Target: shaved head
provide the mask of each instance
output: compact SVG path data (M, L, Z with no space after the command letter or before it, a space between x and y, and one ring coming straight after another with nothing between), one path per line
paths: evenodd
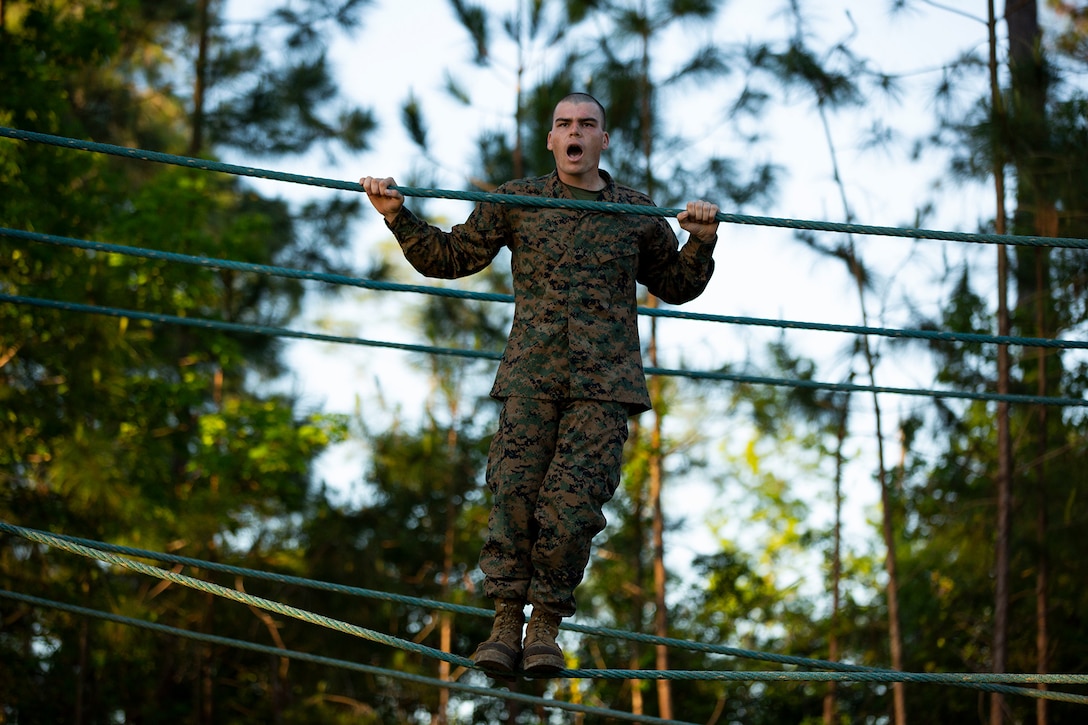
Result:
M593 104L598 109L600 116L600 125L602 129L606 128L606 112L602 104L596 98L589 94L580 92L575 92L567 95L562 98L557 102L556 107L565 102L580 104ZM555 116L555 111L553 108L553 123Z

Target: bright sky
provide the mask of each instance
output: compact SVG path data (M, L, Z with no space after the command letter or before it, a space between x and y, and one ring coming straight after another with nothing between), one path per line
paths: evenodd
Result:
M331 159L319 153L273 168L351 180L367 174L405 178L416 169L434 173L441 188L461 189L472 170L476 136L484 130L511 127L514 102L514 48L494 25L496 70L471 66L472 46L444 0L380 0L365 13L362 32L333 46L343 91L358 104L374 109L381 127L368 152ZM946 180L933 189L943 174L943 157L917 163L909 158L910 141L932 128L936 111L931 95L941 79L940 65L967 51L986 52L985 1L947 1L958 13L913 2L924 11L888 18L888 3L871 0L804 1L812 45L820 51L854 33L849 46L879 70L904 77L898 99L831 116L831 131L847 196L859 224L913 226L916 209L936 199L939 212L923 226L972 232L994 213L989 188L963 189ZM682 309L715 314L861 324L857 293L841 262L822 260L793 240L789 230L722 225L717 253L718 270L706 293ZM840 189L833 183L828 141L811 102L801 93L773 100L760 126L768 141L754 147L743 147L724 115L739 86L692 87L666 102L668 120L692 140L684 157L717 154L772 160L789 171L775 205L768 209L746 209L749 214L843 222ZM290 357L305 404L332 412L353 412L362 400L369 420L390 419L372 407L379 393L413 419L426 384L406 381L407 354L302 341L291 345ZM868 299L870 324L888 327L912 327L905 299L908 294L921 313L936 313L943 262L969 254L991 268L992 247L859 236L855 241L864 260L882 275L887 296ZM756 356L777 331L663 322L663 366L703 369ZM713 25L664 36L658 42L660 57L677 56L707 41L729 44L789 37L794 27L781 2L731 0ZM400 314L403 295L364 304L349 292L334 305L316 304L293 327L417 343ZM872 426L866 417L872 399L857 396L857 460L846 487L856 535L876 501ZM790 341L821 363L819 379L839 381L845 372L847 337L830 333L791 334ZM357 496L365 455L354 441L325 456L318 473L345 496ZM895 354L883 358L877 384L925 388L934 386L932 371L924 361ZM420 157L400 126L400 108L410 91L421 101L437 165ZM669 515L686 514L694 530L674 547L684 558L708 543L701 519L706 500L687 489L683 500L667 501ZM389 244L389 235L377 214L370 212L358 227L354 251L361 264ZM895 432L899 417L926 404L921 398L882 397L890 466L898 456ZM864 151L860 143L864 129L877 120L897 130L899 141L886 151ZM476 102L471 108L455 103L444 91L447 69L469 88ZM461 202L429 202L428 212L446 214L449 226L464 219L471 207ZM237 17L253 17L250 8L270 5L264 0L230 0ZM540 49L528 66L545 72L559 57ZM318 193L279 185L266 186L266 192L287 196ZM428 285L401 258L402 281ZM489 0L489 8L513 8L515 3ZM674 69L663 64L660 76Z

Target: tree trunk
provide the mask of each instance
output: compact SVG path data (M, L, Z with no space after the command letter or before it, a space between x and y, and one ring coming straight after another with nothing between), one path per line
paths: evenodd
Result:
M650 484L650 500L653 514L652 539L655 611L654 626L655 634L660 637L668 637L668 614L666 602L666 583L667 575L664 559L664 516L662 502L663 474L662 421L660 413L654 412L654 428L651 433L649 466ZM658 713L662 719L672 719L671 687L669 680L661 679L656 682L659 706ZM655 646L655 668L665 671L669 669L668 649L663 643ZM656 320L651 320L651 330L650 362L652 366L658 367L656 340ZM652 398L656 403L661 398L660 379L655 377L651 382Z
M886 550L885 569L888 579L886 595L887 599L889 643L892 669L903 670L902 638L898 599L899 587L894 518L895 506L884 460L882 413L878 393L873 392L873 405L877 450L877 473L880 490L882 514L882 532ZM831 131L827 110L828 100L820 88L813 88L816 98L816 105L828 147L834 180L839 190L845 222L853 220L837 158L837 153ZM862 322L865 327L869 324L866 304L864 272L851 235L847 235L846 260L856 285ZM905 683L897 682L892 684L894 725L907 725ZM875 376L875 359L868 335L862 335L860 340L870 383L874 388L878 385ZM799 40L803 38L799 3L795 1L790 3L797 22L797 36Z
M654 632L659 637L668 637L668 615L665 598L666 572L664 561L664 516L661 503L663 484L662 418L660 411L660 380L656 378L650 380L651 399L654 404L654 425L651 435L649 466L650 478L650 496L652 509L653 563L655 607ZM652 196L654 192L652 168L654 130L653 101L653 87L650 77L650 35L642 36L642 48L640 82L642 89L640 101L643 134L642 147L646 177L645 192ZM656 683L658 698L658 715L663 719L672 719L671 682L661 678ZM651 319L648 355L651 367L658 367L656 319ZM655 649L656 669L669 670L668 648L658 644ZM659 301L651 294L647 306L656 307ZM649 17L645 4L641 9L642 17Z
M887 594L888 608L889 642L893 670L903 670L902 638L899 613L897 560L894 531L894 507L883 461L883 449L878 395L874 392L874 406L876 417L878 460L878 473L880 484L883 519L882 527L886 550L885 566L888 579ZM907 725L904 682L893 683L893 700L896 725ZM866 355L869 362L871 385L876 385L873 374L874 364L866 342Z
M1047 548L1048 522L1047 509L1048 503L1045 464L1049 442L1047 434L1048 420L1048 408L1040 404L1037 462L1035 468L1037 510L1036 515L1036 540L1037 552L1035 596L1036 610L1036 669L1039 674L1046 674L1049 670L1048 597L1049 581L1049 564ZM1047 386L1045 349L1039 348L1039 376L1037 394L1042 397L1047 396ZM1048 718L1047 700L1040 698L1036 703L1036 725L1046 725ZM1041 690L1049 689L1044 682L1036 686ZM1041 318L1039 328L1043 328Z
M1038 424L1036 430L1036 458L1034 466L1037 508L1035 525L1036 533L1036 580L1035 584L1036 626L1036 666L1038 674L1049 672L1049 637L1048 614L1049 606L1048 505L1046 465L1051 439L1049 434L1050 420L1048 407L1040 404L1037 408ZM1049 251L1039 247L1035 256L1035 284L1038 291L1035 298L1035 335L1056 337L1056 331L1049 318L1050 289L1049 272ZM1039 347L1036 352L1037 381L1036 394L1042 398L1048 395L1051 375L1060 380L1060 369L1050 370L1048 351ZM1048 199L1036 215L1035 232L1041 236L1057 236L1057 213ZM1036 704L1036 725L1046 725L1049 716L1045 699L1039 699ZM1042 690L1048 689L1044 683L1037 687Z
M996 487L997 512L995 550L995 617L993 639L994 673L1002 672L1005 664L1007 622L1009 558L1009 530L1012 487L1012 453L1008 402L1000 402L997 406L997 427L998 467ZM996 17L993 0L988 0L991 95L995 126L999 135L994 147L994 177L996 204L995 229L998 234L1006 234L1004 163L1002 143L1005 135L1005 112L997 77ZM1010 321L1007 298L1008 254L1006 245L998 245L998 335L1009 335ZM1008 346L1000 345L998 349L998 372L997 389L999 393L1008 394L1010 385L1009 375L1010 365ZM1000 723L1003 717L1004 701L1001 693L992 693L991 698L991 722Z
M442 601L448 601L450 597L450 585L454 562L454 553L456 534L457 508L454 502L455 480L458 434L454 423L457 419L456 403L450 402L450 426L447 437L450 476L447 482L446 509L446 523L443 542L443 562L440 583ZM448 653L452 651L452 620L449 612L435 612L439 619L440 651ZM431 721L437 725L447 725L450 691L442 687L438 693L438 703L435 716ZM451 674L450 663L444 660L439 662L439 681L449 681Z
M873 404L877 449L877 468L883 518L882 529L886 549L885 570L888 577L887 594L889 646L893 670L903 670L902 638L899 613L897 559L894 530L894 505L884 461L884 454L881 410L878 393L873 392ZM834 180L839 188L846 221L852 221L852 214L846 197L825 107L821 99L817 105L830 152ZM861 263L856 253L853 237L848 235L847 258L851 274L854 278L859 298L859 304L863 326L869 325L864 288L864 277ZM894 722L898 725L906 725L905 683L897 682L892 684L894 711ZM868 335L863 335L861 343L870 383L874 388L878 385L875 376L875 357L871 349Z
M1048 78L1041 50L1037 0L1007 0L1004 15L1009 39L1009 73L1011 88L1007 140L1015 151L1011 157L1016 170L1016 206L1012 233L1051 236L1058 232L1053 201L1049 197L1042 165L1048 156L1047 116ZM1035 588L1037 665L1041 673L1047 669L1047 610L1048 567L1045 550L1046 532L1046 472L1044 463L1049 447L1048 416L1041 405L1034 410L1031 429L1035 444L1033 475L1039 509L1035 520L1036 536L1040 545L1037 555ZM1051 333L1050 250L1017 249L1015 276L1017 299L1014 319L1022 330L1041 337ZM994 633L994 672L1006 672L1010 590L1009 553L998 573L998 590L996 594ZM1033 359L1026 355L1021 366L1027 379L1034 371L1037 394L1046 395L1051 377L1059 380L1060 368L1040 348ZM991 725L1000 725L1006 721L1002 698L991 697ZM1036 713L1037 722L1045 724L1047 717L1045 701L1040 700ZM1010 490L1007 500L998 502L1011 510L1014 498ZM1011 521L1011 512L998 515ZM1011 530L1004 533L1011 541Z
M828 659L832 661L838 661L839 652L838 633L841 602L841 522L843 498L842 493L843 470L845 462L843 451L846 437L849 408L849 394L844 399L837 429L836 456L834 488L834 500L835 504L833 538L831 583L832 595L832 608L829 625ZM837 682L830 681L823 701L823 718L825 725L833 725L837 715Z
M210 11L209 5L212 0L198 0L197 26L198 38L198 51L194 76L192 127L192 132L190 140L189 156L198 156L204 144L204 131L208 43Z
M635 585L632 602L632 620L631 624L633 632L643 632L643 617L645 602L642 584L644 577L643 557L640 552L635 558L635 570L633 578ZM633 540L643 542L642 522L645 509L644 487L640 481L633 503L632 519L635 530ZM631 689L631 713L637 715L644 715L643 690L645 686L645 680L633 679L627 682ZM631 669L640 669L641 647L637 641L631 641L629 661ZM640 422L637 418L632 422L631 439L637 446L642 434Z

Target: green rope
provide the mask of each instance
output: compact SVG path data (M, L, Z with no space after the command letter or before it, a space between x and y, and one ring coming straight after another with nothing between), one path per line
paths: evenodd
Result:
M970 233L914 228L904 228L747 215L719 212L716 216L716 221L736 224L866 235L962 242L1038 247L1088 249L1088 239ZM392 187L406 196L463 200L539 208L570 209L588 211L661 217L674 217L685 209L679 208L663 208L654 206L509 195L475 191L458 191L398 186Z
M356 192L364 191L358 183L275 171L88 141L4 127L0 127L0 137L190 168ZM781 227L793 229L951 241L1041 247L1088 248L1088 239L1073 238L1001 235L825 222L723 213L718 213L717 221L737 224ZM485 192L443 190L396 186L397 190L407 196L461 200L543 208L569 209L666 217L672 217L684 210L642 205L635 205L497 194Z
M141 628L163 634L191 639L220 646L250 650L278 658L282 657L321 665L355 671L478 696L521 702L536 706L581 713L601 715L621 720L658 725L695 725L687 722L634 714L612 709L589 706L532 696L494 688L468 685L455 681L444 680L286 649L278 648L215 635L199 633L102 611L8 591L0 590L0 596L39 607L47 607L83 616Z
M116 308L80 304L0 293L0 301L66 311L142 320L152 322L247 334L253 334L392 349L425 354L445 355L478 359L499 360L502 353L373 340L317 333L312 333L261 325L254 325L201 318L185 317Z
M80 549L122 553L134 556L279 582L296 584L343 593L379 598L385 600L460 613L492 617L493 611L476 608L280 575L195 559L44 532L0 522L0 531L95 558L92 554L60 546L51 542L67 542ZM828 661L772 654L640 634L618 630L561 623L562 628L586 634L601 635L710 653L731 655L786 664L816 667L833 670L845 676L842 681L888 682L893 681L927 681L923 679L906 680L890 679L915 674ZM994 682L1018 681L1022 677L1040 677L1036 675L1014 675L1011 680L1004 675L984 675L1001 678L992 683L955 674L939 676L953 679L935 682L985 691L1088 704L1088 696L1002 685ZM601 679L636 679L647 673L646 679L711 680L744 680L743 673L711 675L690 671L616 670L564 670L559 676ZM761 681L804 680L803 673L756 673L747 680ZM847 675L865 673L865 678L851 678ZM825 679L822 673L817 673L819 681ZM150 566L155 572L165 571Z
M385 291L407 292L452 298L492 302L513 303L513 295L394 283L276 266L250 263L113 244L0 227L0 236L40 243L218 269L222 269ZM958 342L1063 349L1088 349L1088 341L909 329L901 329L820 323L695 313L664 308L638 307L638 314L645 316L731 324L881 336L899 339L918 339L945 342Z
M794 671L780 672L735 670L719 671L648 670L612 669L572 669L559 671L558 677L613 680L630 679L690 681L810 682L924 683L937 684L983 684L1006 683L1035 684L1066 684L1081 685L1088 684L1088 674L974 673L925 673L892 671L844 672Z
M254 334L393 349L432 355L442 355L476 359L499 360L503 356L500 352L438 347L304 332L275 327L169 315L109 307L97 306L0 293L0 301L72 312L77 312L247 334ZM847 392L880 393L944 399L954 399L1077 407L1088 407L1088 400L1081 398L1049 397L1031 395L947 390L934 390L788 379L715 371L697 371L652 367L646 367L645 372L650 375L681 377L689 379Z
M399 604L487 618L494 618L493 610L368 589L246 568L182 556L111 544L93 540L17 526L0 521L0 531L23 537L25 532L32 532L42 537L51 537L101 551L185 566L237 576L292 585ZM880 669L832 661L769 653L708 643L694 642L622 630L584 625L563 620L561 628L582 634L607 637L704 653L758 660L789 665L847 671L880 671Z
M30 540L167 581L306 622L396 648L442 660L458 666L469 668L476 667L471 659L451 654L406 640L260 597L252 595L199 579L135 561L124 557L66 541L54 536L24 529L19 535ZM9 530L10 525L4 525L4 530Z
M23 532L33 532L42 537L50 537L106 552L186 566L204 570L326 591L399 604L487 618L494 618L493 610L368 589L246 568L171 554L124 546L12 525L0 521L0 531L23 537ZM561 628L582 634L601 636L704 653L759 660L781 664L847 671L878 671L881 669L832 661L769 653L720 645L682 640L622 630L582 625L563 620Z
M300 280L306 280L381 291L414 292L447 297L506 303L513 302L513 296L506 294L471 292L437 287L423 287L285 267L244 262L100 242L0 227L0 236L25 241L75 248L85 250L209 268L235 271Z

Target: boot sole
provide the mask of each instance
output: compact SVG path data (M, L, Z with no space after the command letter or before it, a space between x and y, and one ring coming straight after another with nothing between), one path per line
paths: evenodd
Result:
M482 669L503 674L511 674L515 669L521 654L501 642L485 642L478 647L472 658L475 664Z
M526 653L523 658L522 665L523 669L528 673L533 674L552 674L563 669L565 663L561 654L557 654L553 649L548 651L540 652Z

